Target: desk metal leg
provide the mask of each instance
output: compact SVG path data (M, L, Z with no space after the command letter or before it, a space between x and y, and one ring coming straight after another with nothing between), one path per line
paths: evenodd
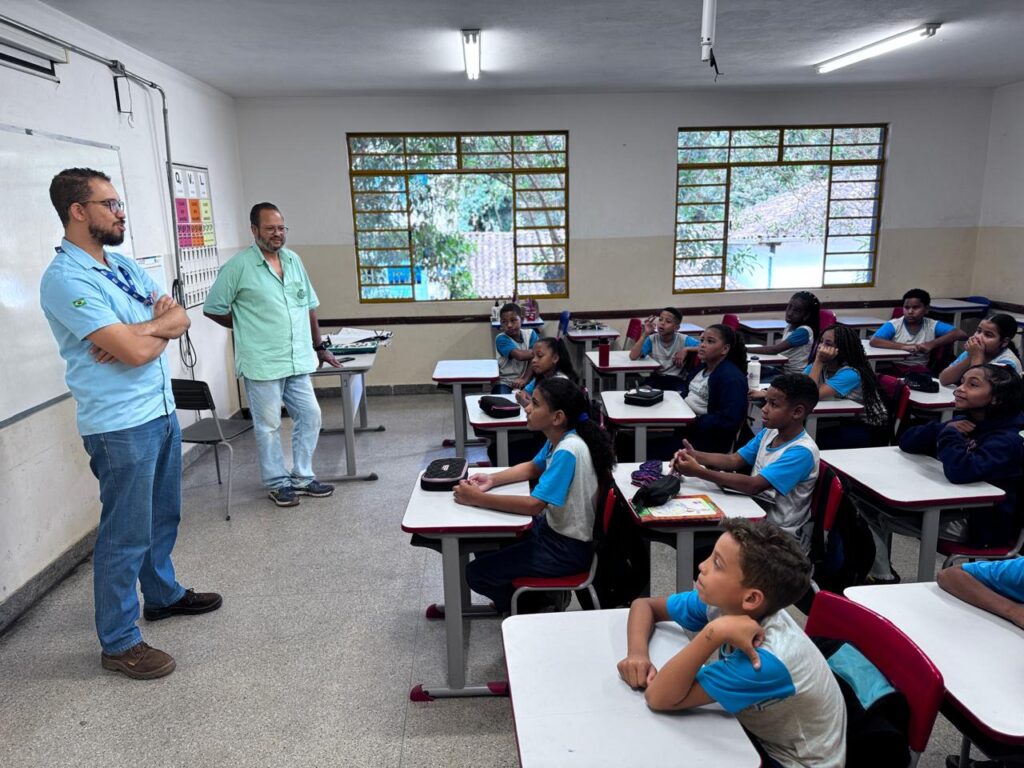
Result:
M679 592L689 591L693 588L694 530L681 528L676 530L676 587Z
M464 418L464 405L461 382L455 382L453 385L453 408L456 448L456 457L465 457L465 448L466 434Z
M641 463L646 461L647 437L647 429L646 425L637 425L634 427L635 439L635 456L634 460Z
M497 458L498 466L505 467L509 467L509 431L505 429L496 430L497 440Z
M500 695L507 695L507 683L499 682L470 686L466 685L462 588L462 571L459 553L459 539L452 537L442 538L443 589L445 598L444 614L447 651L447 686L429 686L422 684L417 685L410 691L410 699L414 701L429 701L436 698Z
M585 372L584 374L586 387L588 392L592 397L596 395L594 388L594 370L588 358L584 354L584 360L583 364Z
M775 342L775 337L776 331L772 330L768 330L766 333L766 346L772 346Z
M922 526L917 577L917 582L930 582L935 580L935 561L940 520L940 508L929 508L922 511Z
M350 378L348 375L341 375L341 392L344 423L346 427L344 430L346 458L346 474L329 479L338 482L342 482L358 480L378 480L377 473L357 474L356 468L354 415L352 405L352 394Z
M365 379L365 374L362 372L359 373L362 385L362 395L360 399L358 408L359 414L359 425L353 428L355 432L381 432L387 430L383 424L372 427L368 426L368 418L367 399ZM344 433L348 427L348 423L344 423L339 427L322 427L320 431L323 434L335 434ZM344 394L345 374L339 374L342 382L342 390Z
M625 390L626 372L624 371L620 371L615 373L616 390L621 391Z

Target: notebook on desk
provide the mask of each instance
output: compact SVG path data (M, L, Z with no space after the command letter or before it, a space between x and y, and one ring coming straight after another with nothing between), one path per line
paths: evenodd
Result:
M334 356L341 355L365 354L376 353L378 350L379 342L375 341L364 341L333 345L328 348Z
M637 515L644 523L654 523L666 521L713 521L722 519L724 515L723 511L706 495L679 495L656 507L642 507L637 511Z

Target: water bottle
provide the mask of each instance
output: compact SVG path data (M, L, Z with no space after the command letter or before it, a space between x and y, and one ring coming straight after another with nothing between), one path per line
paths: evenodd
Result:
M598 344L598 357L599 365L604 366L608 366L610 361L610 344L608 339L601 339Z
M761 368L760 362L756 357L752 357L748 362L747 371L747 382L749 390L757 390L760 388Z
M490 313L492 323L500 323L500 307L499 303L496 298Z

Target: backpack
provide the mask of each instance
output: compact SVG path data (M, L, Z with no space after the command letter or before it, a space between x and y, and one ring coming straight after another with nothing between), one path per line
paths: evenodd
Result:
M617 492L615 505L607 532L599 531L600 526L595 523L595 550L598 556L597 567L593 583L601 609L627 606L647 589L650 579L650 562L648 546L627 505ZM584 610L594 609L588 591L577 592L577 598Z
M841 640L811 637L814 643L829 662L844 699L847 716L846 743L847 747L846 768L903 768L908 765L910 756L909 739L909 706L904 695L888 686L889 691L867 702L867 708L849 681L835 670L833 657L847 646L855 651L855 647ZM885 677L868 660L861 657L864 663L868 664L881 679Z
M823 525L824 512L828 496L827 491L837 474L831 466L823 465L823 475L818 482L822 498L814 497L814 524L812 536L810 557L814 567L813 574L814 581L821 589L841 594L846 587L862 584L873 563L875 552L874 540L867 525L857 512L848 493L844 493L831 529L826 540Z

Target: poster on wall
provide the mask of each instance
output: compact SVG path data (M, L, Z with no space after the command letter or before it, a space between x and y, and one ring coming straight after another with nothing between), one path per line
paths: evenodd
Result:
M180 256L179 269L185 306L189 308L202 304L219 270L219 255L217 249L208 169L203 167L175 164L172 168L175 195L174 206L175 222Z

